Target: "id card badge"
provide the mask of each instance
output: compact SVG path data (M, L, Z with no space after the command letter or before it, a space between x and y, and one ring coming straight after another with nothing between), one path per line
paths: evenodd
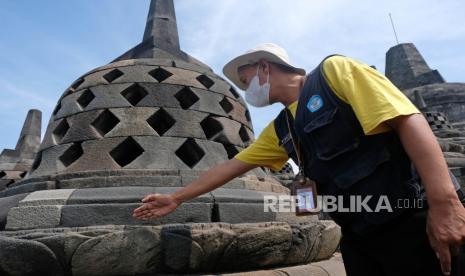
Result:
M308 178L301 176L303 175L298 175L292 183L291 190L291 195L295 197L295 212L297 216L312 215L318 214L320 211L317 204L317 194L316 183Z

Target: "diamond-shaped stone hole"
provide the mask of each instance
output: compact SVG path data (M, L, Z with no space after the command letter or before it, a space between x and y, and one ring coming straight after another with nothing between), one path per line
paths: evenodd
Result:
M95 97L95 95L88 89L86 89L77 100L77 102L80 106L83 109L87 107L92 101Z
M27 175L27 171L23 171L25 172L23 172L19 175L22 179L23 178Z
M114 69L103 76L104 79L109 83L111 83L120 77L124 74L123 72L117 69Z
M15 180L12 179L8 181L5 186L8 188L14 183L15 183Z
M239 135L241 139L243 142L247 142L250 141L250 137L247 131L246 127L245 127L242 125L239 131Z
M6 173L4 171L0 171L0 178L2 178L6 176Z
M91 124L99 133L102 137L104 136L114 128L120 121L110 110L106 109L101 113L99 115Z
M40 165L42 160L42 151L38 152L36 156L32 165L31 170L32 171L36 170Z
M246 110L245 112L245 116L248 122L251 122L251 118L249 110Z
M138 84L135 83L130 86L121 92L121 94L132 106L136 106L148 93L143 87Z
M214 81L206 75L202 74L196 78L202 85L208 89L214 85Z
M197 144L193 138L188 138L175 152L176 156L180 158L185 164L191 168L192 168L204 157L205 153L201 147Z
M231 112L234 108L233 104L229 101L227 97L224 97L220 102L220 104L223 109L227 114Z
M61 108L61 100L57 105L52 113L53 117L54 116L58 113Z
M157 68L149 72L149 76L150 75L154 78L160 83L167 79L168 78L173 75L172 73L162 68Z
M182 109L187 109L189 108L199 100L199 98L189 87L185 87L175 94L175 98L177 99L180 104Z
M59 159L65 167L68 167L78 160L83 154L83 150L80 142L78 143L73 143L59 158Z
M71 86L72 90L74 90L74 91L78 89L80 85L84 82L84 78L80 78L74 82Z
M56 144L60 143L62 139L63 139L70 128L70 127L66 119L63 119L56 127L53 132L53 138Z
M207 139L211 139L212 138L223 131L223 127L219 121L215 119L211 116L209 116L203 120L200 124L203 131L204 132Z
M235 146L231 144L223 144L224 147L227 153L228 159L231 159L235 157L239 152Z
M176 122L176 120L166 111L162 108L159 109L159 110L154 113L151 117L147 119L147 123L161 136L163 136Z
M230 87L229 91L232 93L235 98L240 98L240 96L237 92L234 87Z
M128 137L121 143L110 152L110 155L113 159L119 166L124 167L128 165L136 159L141 155L143 154L144 150L132 137Z

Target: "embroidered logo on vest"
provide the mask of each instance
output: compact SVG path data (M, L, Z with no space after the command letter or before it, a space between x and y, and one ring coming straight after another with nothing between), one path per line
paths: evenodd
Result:
M312 113L317 111L324 105L322 97L319 95L313 95L309 100L307 104L307 107Z

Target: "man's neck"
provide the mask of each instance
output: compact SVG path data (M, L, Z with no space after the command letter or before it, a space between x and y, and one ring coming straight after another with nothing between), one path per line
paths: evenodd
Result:
M302 76L299 75L291 77L281 89L280 87L280 99L277 100L287 107L288 106L294 102L298 100L301 91L303 87L306 80L306 76Z

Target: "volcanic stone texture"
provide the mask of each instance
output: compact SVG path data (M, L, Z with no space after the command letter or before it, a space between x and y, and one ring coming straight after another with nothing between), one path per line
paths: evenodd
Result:
M17 275L32 275L31 272L41 272L41 275L124 275L197 272L237 271L271 267L278 265L290 266L329 258L334 252L341 235L339 227L329 221L324 223L315 221L295 223L277 222L232 224L226 223L202 223L174 224L158 226L110 226L75 228L60 228L29 231L0 232L0 271ZM288 275L305 275L292 273Z
M120 61L94 70L78 79L61 97L54 111L29 178L37 178L42 176L92 171L127 170L137 169L156 170L190 170L203 171L232 157L252 142L254 137L249 113L242 99L232 86L206 68L179 61L156 59L141 59Z
M15 183L24 179L33 164L34 159L39 149L41 134L41 112L38 110L30 110L28 113L18 140L15 149L4 149L0 154L0 191L1 191L9 187Z
M386 75L399 89L403 90L430 84L440 83L444 83L445 81L437 70L431 70L422 56L413 43L403 43L389 49L386 55Z
M160 193L164 194L173 192L178 188L170 187L144 187L136 186L130 187L85 188L77 189L59 189L36 191L29 194L24 194L0 198L0 206L10 209L8 213L0 213L1 230L17 230L58 227L80 227L94 225L128 225L143 224L156 225L169 223L200 222L223 222L232 223L278 221L300 221L293 213L284 213L264 211L264 196L279 196L283 193L266 192L237 189L219 188L183 204L171 214L159 219L146 221L138 220L132 217L133 210L141 205L140 199L151 193ZM307 222L317 217L303 217Z

